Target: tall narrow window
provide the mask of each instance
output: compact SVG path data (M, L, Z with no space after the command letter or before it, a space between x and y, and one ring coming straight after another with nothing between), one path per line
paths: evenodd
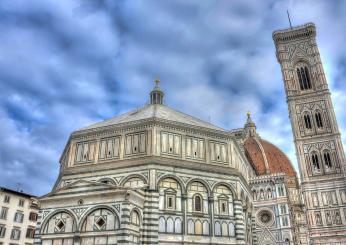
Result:
M19 205L21 207L23 207L25 202L22 198L21 200L20 198L18 206Z
M194 200L194 211L199 212L203 211L202 210L202 199L200 195L195 195Z
M225 199L220 199L219 202L220 214L224 215L227 214L228 214L228 201Z
M319 171L320 169L319 160L317 155L316 154L312 154L312 158L311 156L313 169L315 171Z
M9 203L10 201L10 196L9 195L5 195L4 197L4 201L5 203Z
M324 162L327 168L327 169L331 169L332 168L332 164L331 159L329 152L326 152L323 154L324 158Z
M0 219L2 219L6 220L7 218L7 216L8 208L4 207L2 207L0 215Z
M166 194L166 209L173 210L175 209L175 195L171 194Z
M140 224L140 217L137 211L135 210L133 210L131 214L131 223L137 226L141 225Z
M27 228L26 237L27 238L34 238L35 233L35 229L33 228Z
M322 128L323 126L322 118L320 113L318 111L315 115L316 124L318 128Z
M306 66L304 67L297 68L297 74L300 86L300 89L303 90L311 89L311 82L308 69Z
M304 87L302 78L301 73L299 68L297 68L297 74L299 81L301 91L302 90L304 90Z
M309 73L308 69L305 65L305 69L304 67L305 71L306 80L307 88L307 89L311 89L311 85Z
M310 121L310 116L308 115L304 115L304 118L305 126L307 129L311 129L312 128L311 119Z
M37 213L31 212L29 215L29 220L32 221L37 221L38 215Z
M3 238L5 236L6 232L6 227L4 225L0 225L0 238Z
M20 238L21 233L20 229L16 228L13 228L11 234L11 239L15 240L19 240Z

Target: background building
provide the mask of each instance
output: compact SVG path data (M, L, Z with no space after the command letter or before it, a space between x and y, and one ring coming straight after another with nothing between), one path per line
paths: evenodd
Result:
M0 188L0 245L21 244L33 244L36 225L38 214L38 201L36 197L32 195L25 193L5 188Z

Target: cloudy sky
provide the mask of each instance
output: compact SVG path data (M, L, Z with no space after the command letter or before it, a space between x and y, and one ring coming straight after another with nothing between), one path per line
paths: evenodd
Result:
M346 106L346 30L346 1L301 1L257 1L253 0L225 1L200 0L158 1L45 0L0 0L0 185L15 188L19 182L25 191L40 195L49 192L58 174L59 167L58 160L70 133L74 130L140 106L148 101L148 94L156 77L161 79L167 105L213 123L226 129L243 127L247 111L251 110L261 136L275 143L288 154L296 167L296 161L280 69L275 57L275 51L272 39L272 31L289 27L285 9L290 9L293 26L313 21L317 26L319 46L344 142L346 138L346 115L342 109Z

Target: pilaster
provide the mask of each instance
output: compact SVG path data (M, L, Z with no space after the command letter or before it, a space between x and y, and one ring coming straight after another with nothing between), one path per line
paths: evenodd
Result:
M236 239L239 245L240 244L245 244L245 231L244 218L242 201L240 200L235 200L234 203L235 222L236 232Z

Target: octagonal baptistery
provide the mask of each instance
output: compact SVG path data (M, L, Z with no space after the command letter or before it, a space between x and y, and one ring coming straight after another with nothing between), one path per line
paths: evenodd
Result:
M150 96L150 103L127 113L73 132L70 137L60 160L60 173L52 191L41 198L41 211L36 242L44 244L206 244L251 244L251 236L245 236L245 232L251 234L252 198L248 183L250 177L254 174L253 169L229 132L223 129L173 109L163 104L164 93L160 90L158 80Z

